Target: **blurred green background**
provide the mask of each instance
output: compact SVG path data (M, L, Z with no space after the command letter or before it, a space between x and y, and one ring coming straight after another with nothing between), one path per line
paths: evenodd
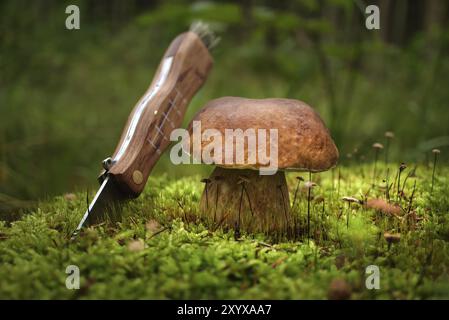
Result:
M100 161L112 153L131 109L147 88L164 51L175 36L188 29L192 22L199 19L209 23L222 39L213 52L215 66L207 82L191 103L186 121L208 100L227 95L257 98L285 97L303 100L317 109L329 127L340 150L342 163L371 161L373 157L371 146L376 141L384 143L384 132L391 129L396 136L391 147L391 158L395 161L430 161L430 149L437 147L442 150L441 159L447 163L449 139L448 86L449 64L449 2L443 0L419 1L396 0L358 1L337 0L253 1L145 1L141 0L79 1L13 1L0 2L0 212L27 206L33 200L67 192L96 187L96 177L100 169ZM165 155L156 168L155 174L167 173L168 177L192 174L209 170L206 166L173 166ZM381 14L381 30L366 30L364 8L369 4L379 5ZM81 30L67 30L65 7L70 4L78 5L81 12Z

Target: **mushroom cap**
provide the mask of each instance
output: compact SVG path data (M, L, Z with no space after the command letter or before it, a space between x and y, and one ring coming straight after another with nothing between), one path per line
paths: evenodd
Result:
M270 129L278 129L278 169L283 170L318 172L328 170L336 165L339 155L338 150L329 132L321 118L310 106L299 100L275 98L265 99L251 99L236 97L222 97L208 102L196 115L188 127L191 134L193 121L201 121L201 134L207 129L216 129L225 137L225 129L240 129L244 132L248 129L254 129L257 134L257 129L266 129L266 153L269 154L270 146ZM267 165L260 162L258 156L255 163L248 163L248 144L245 138L244 151L245 164L233 164L217 163L220 167L229 168L252 169L256 170ZM223 137L222 150L223 160L226 148L225 139ZM202 141L202 149L211 141Z
M390 131L386 131L385 133L385 137L388 138L392 138L390 139L394 138L394 132Z

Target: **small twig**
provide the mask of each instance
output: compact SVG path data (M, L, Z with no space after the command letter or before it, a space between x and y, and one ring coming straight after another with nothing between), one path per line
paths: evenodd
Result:
M229 214L228 213L224 213L222 217L218 224L217 224L213 230L214 231L218 230L218 229L223 223L226 219Z
M389 173L390 169L388 168L387 167L386 180L386 198L387 202L390 202L390 194L389 189L390 191L389 180Z
M409 201L409 205L407 211L408 215L410 213L412 206L412 204L416 188L416 179L414 182L414 185L412 193Z
M435 174L437 159L437 157L440 152L440 150L438 149L434 149L433 148L432 153L434 153L434 160L432 176L431 194L432 196L433 192L435 178Z
M401 196L400 190L401 180L401 174L404 169L405 171L406 166L405 163L401 163L399 167L398 173L398 177L397 192L397 197L398 203L402 197Z
M338 169L338 177L337 192L337 197L341 196L340 195L340 185L341 175L340 166Z
M208 203L208 184L212 181L209 179L205 178L200 180L202 181L200 182L205 183L205 187L206 201L206 209L208 209L209 208Z
M297 196L297 195L299 188L300 182L304 180L302 177L299 176L295 178L298 180L294 196L294 200L292 206L293 209L294 207L296 202Z
M269 243L261 242L260 241L256 243L260 244L259 245L270 248L274 248L272 245L268 244Z
M239 209L238 216L238 221L236 227L238 229L240 228L240 224L241 214L243 199L244 186L242 182L242 185L240 199Z
M181 204L180 200L177 200L178 205L181 209L184 215L184 218L187 223L188 223L187 215L182 204Z
M308 196L307 213L307 220L308 238L308 244L310 240L310 201L311 191L312 185L310 185L308 189ZM312 175L310 171L309 172L309 181L311 184L312 176Z
M168 227L164 227L164 228L152 234L148 239L149 240L163 232L169 229Z
M218 204L219 192L219 188L220 186L219 181L223 179L223 177L221 176L215 176L214 179L216 183L216 193L215 202L214 219L214 224L216 221L216 217Z
M86 195L86 199L87 207L88 215L90 215L90 209L89 204L90 206L89 197L89 190L87 187Z
M287 223L287 231L289 228L289 222L288 215L286 209L286 205L284 195L282 188L282 185L278 185L278 187L280 191L282 200L282 204L285 218Z
M349 222L351 210L351 202L348 202L348 207L347 220L346 222L347 226L347 230L349 227Z
M402 186L401 193L403 193L406 185L406 183L408 179L408 178L412 176L413 173L414 175L414 170L410 170L407 175L403 182Z
M243 184L244 191L246 195L248 202L250 211L252 216L254 216L254 213L252 207L251 201L245 184Z

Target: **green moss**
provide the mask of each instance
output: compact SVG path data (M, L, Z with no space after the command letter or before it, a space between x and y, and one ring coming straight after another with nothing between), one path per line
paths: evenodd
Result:
M86 208L85 194L77 194L75 199L69 200L62 196L41 204L35 211L10 224L0 222L0 298L48 298L77 299L112 298L201 299L208 298L291 299L328 298L330 281L338 278L343 279L350 285L352 299L408 299L449 298L449 231L448 168L440 168L433 194L429 194L432 170L418 166L417 176L409 178L404 189L405 197L398 202L407 212L414 181L416 186L412 209L421 220L413 227L406 219L390 217L357 204L350 207L340 199L343 195L361 198L385 197L381 176L386 170L379 164L379 187L371 188L372 166L341 168L340 189L338 191L338 171L312 175L318 186L313 191L315 198L324 197L324 204L313 199L311 224L313 239L307 241L305 232L299 232L295 240L275 239L260 235L244 234L236 241L233 231L216 230L204 224L197 208L203 186L199 177L188 177L173 181L164 176L152 177L141 197L125 206L121 223L108 223L86 229L75 243L68 240ZM80 268L81 290L68 290L65 285L66 275L65 270L68 265L76 265ZM365 286L365 267L376 264L380 269L380 290L368 290ZM292 211L298 218L301 231L306 227L307 201L305 193L299 192L299 203ZM389 247L383 237L385 231L401 234L401 240ZM144 248L134 250L128 245L138 239L144 240ZM295 191L295 174L288 174L288 180L291 193ZM345 223L348 212L350 216L349 229ZM144 227L151 220L152 226Z

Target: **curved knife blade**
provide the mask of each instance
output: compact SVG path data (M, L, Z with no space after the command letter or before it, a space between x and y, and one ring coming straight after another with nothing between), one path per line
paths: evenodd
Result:
M105 221L105 218L109 218L113 220L120 216L116 214L120 208L119 208L126 199L128 199L119 189L111 176L107 176L104 180L81 220L78 226L74 232L72 238L77 236L84 225L89 225Z

